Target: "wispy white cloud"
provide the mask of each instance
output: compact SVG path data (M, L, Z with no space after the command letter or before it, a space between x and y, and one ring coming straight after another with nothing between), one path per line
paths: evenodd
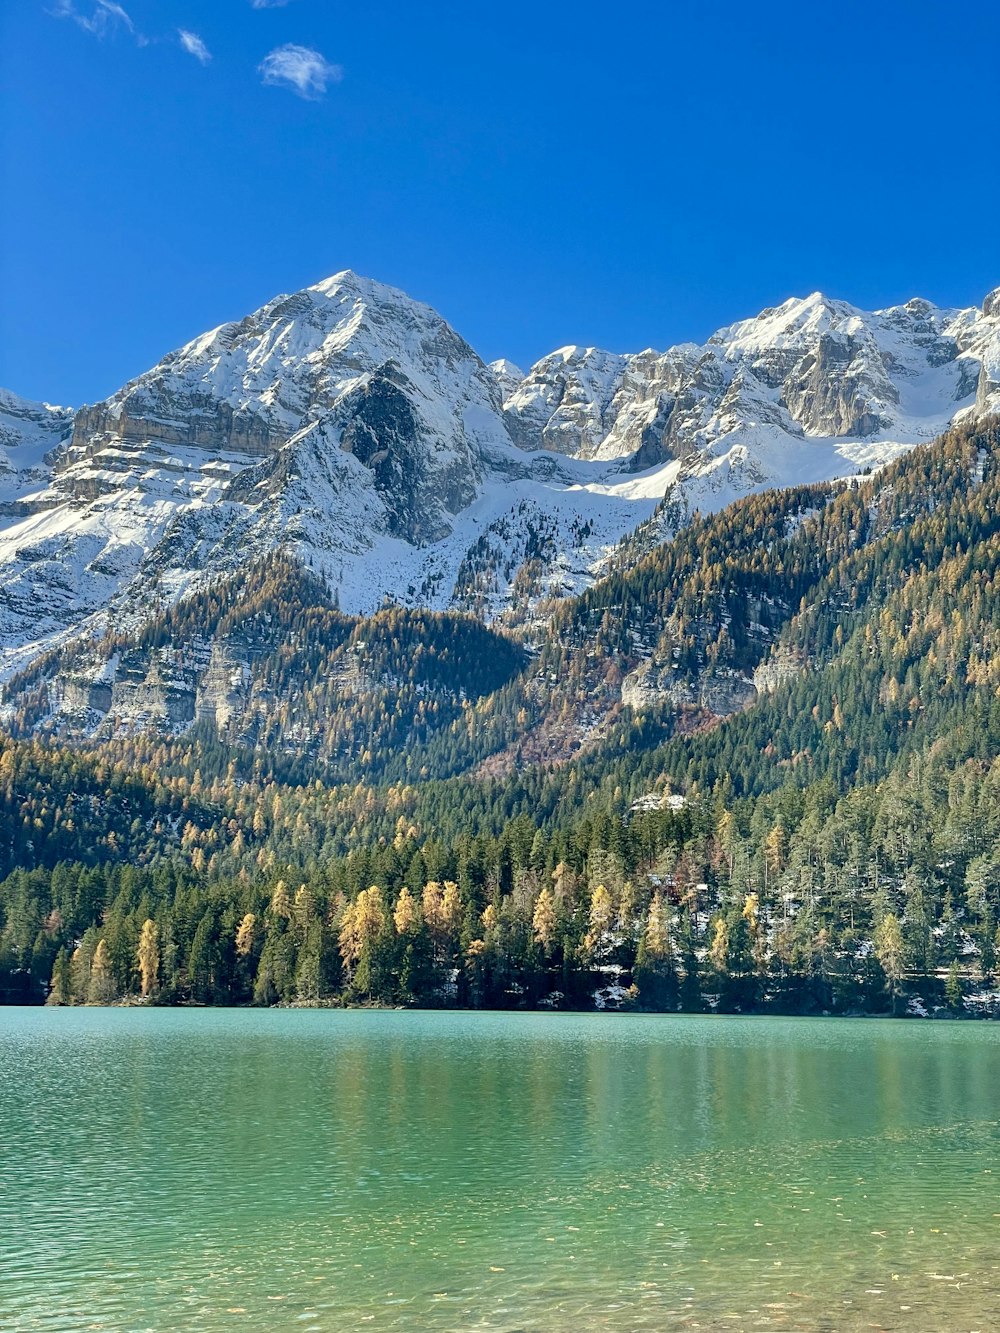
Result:
M289 0L250 0L251 7L258 10L265 9L283 7L289 3Z
M340 66L329 63L322 54L313 49L294 44L286 44L271 51L258 68L265 85L289 87L299 96L308 100L316 100L325 94L328 84L341 82L343 71Z
M178 39L182 48L201 63L206 64L212 59L211 54L202 38L189 30L178 29Z
M131 17L123 7L114 0L96 0L92 10L88 7L86 12L78 10L73 0L56 0L56 5L52 12L56 17L72 19L78 26L96 36L101 37L118 30L125 30L141 45L146 45L146 40L138 31Z

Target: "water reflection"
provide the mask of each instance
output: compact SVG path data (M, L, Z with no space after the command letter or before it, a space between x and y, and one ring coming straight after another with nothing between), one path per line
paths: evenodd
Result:
M997 1203L1000 1032L983 1024L919 1025L769 1020L307 1012L106 1011L5 1011L0 1046L0 1235L3 1252L0 1327L16 1329L270 1329L545 1330L721 1328L950 1330L999 1327Z

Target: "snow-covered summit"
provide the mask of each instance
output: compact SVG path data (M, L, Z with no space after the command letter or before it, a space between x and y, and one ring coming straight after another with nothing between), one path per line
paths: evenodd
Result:
M505 402L517 389L525 378L524 373L516 364L507 358L502 358L490 363L488 368L494 376L499 386L501 394L501 401Z
M483 431L486 447L504 438L468 408L494 413L498 400L494 379L477 355L436 312L393 288L346 271L295 294L279 296L240 322L225 324L193 340L102 403L79 414L73 444L87 444L96 433L218 448L241 448L252 454L266 454L286 443L295 432L327 415L347 393L363 388L374 374L391 376L418 400L428 428L450 449L475 448Z

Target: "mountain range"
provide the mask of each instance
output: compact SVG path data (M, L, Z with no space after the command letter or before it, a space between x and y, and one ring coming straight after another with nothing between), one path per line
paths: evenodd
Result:
M624 356L582 346L561 348L524 373L506 361L488 366L436 312L387 286L344 272L195 339L103 402L72 412L0 397L4 663L10 664L93 617L169 601L207 576L234 569L247 556L288 544L328 581L346 611L369 613L385 601L442 608L467 605L474 594L458 577L472 547L491 547L491 576L476 587L484 615L500 614L516 596L503 570L520 566L532 517L553 522L555 555L545 573L559 591L582 587L600 572L611 550L671 492L689 508L713 509L761 487L830 479L881 463L957 421L1000 406L1000 288L977 309L941 310L922 300L871 314L814 293L721 330L706 342Z
M328 722L274 724L276 685L259 664L284 648L275 628L289 626L257 596L266 570L272 593L299 608L324 607L323 663L292 672L295 690L316 692L320 670L327 713L373 681L372 644L412 638L438 640L444 615L471 614L449 651L479 664L484 655L514 674L516 651L543 656L564 602L629 569L660 542L745 495L773 488L807 488L881 467L917 444L1000 411L1000 288L976 308L944 311L921 299L873 313L813 293L717 331L707 342L627 355L565 346L524 372L506 360L487 365L439 314L391 287L345 272L197 338L102 402L73 411L0 394L0 655L6 724L95 738L150 724L173 734L205 719L247 744L266 736L331 757L337 748L316 739ZM648 625L640 635L645 646L614 693L618 704L648 701L662 685L671 698L726 716L757 690L750 676L715 665L709 676L665 683L663 646ZM432 696L451 724L471 699L500 687L504 673L448 673L446 656L405 706L409 717ZM609 714L563 700L561 740L540 742L539 755L559 754L607 724ZM180 607L221 584L228 589L183 642L173 637ZM377 653L379 687L406 674ZM245 628L235 636L218 634L220 605ZM794 501L799 518L820 503L817 491ZM239 607L254 605L252 630Z

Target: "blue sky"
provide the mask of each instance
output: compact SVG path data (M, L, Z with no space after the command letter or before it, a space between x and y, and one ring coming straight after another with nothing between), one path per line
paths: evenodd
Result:
M990 3L817 3L503 4L226 0L13 0L0 14L0 383L25 395L75 404L100 398L195 334L345 267L386 280L435 305L487 359L505 354L523 364L568 341L628 350L706 337L715 327L816 288L870 307L922 294L943 304L973 304L1000 281L999 7Z

